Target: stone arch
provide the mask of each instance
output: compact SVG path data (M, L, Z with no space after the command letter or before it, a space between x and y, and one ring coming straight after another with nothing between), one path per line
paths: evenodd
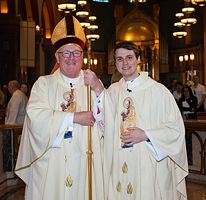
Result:
M136 8L131 11L128 15L124 17L120 23L116 26L116 43L117 43L121 41L131 41L137 44L140 49L141 52L142 70L147 71L149 72L150 76L157 80L159 79L159 29L158 22L142 12L136 7Z

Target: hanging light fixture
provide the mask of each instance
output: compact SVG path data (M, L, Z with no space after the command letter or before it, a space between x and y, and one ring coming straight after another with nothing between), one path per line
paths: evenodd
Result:
M89 18L88 20L89 13L86 8L87 2L86 0L81 0L77 1L77 9L76 14L77 18L79 18L80 23L83 28L88 28L90 25Z
M186 36L187 36L187 32L185 31L175 31L174 33L173 31L173 36L177 37L178 38L182 38Z
M85 6L87 3L87 1L85 0L80 0L76 3L81 6Z
M178 13L177 13L174 15L178 18L180 18L184 17L184 13L180 12Z
M91 21L90 26L88 26L88 30L89 29L93 31L97 30L98 28L98 24L97 26L95 22L96 20L96 16L89 16L89 20Z
M191 17L191 14L195 12L195 8L193 7L186 7L182 8L182 10L183 14L184 12L184 17L182 17L180 21L186 25L186 26L190 26L197 23L197 19L195 17Z
M182 12L187 14L191 14L191 13L195 12L195 8L193 7L184 7L183 9L182 7Z
M58 10L64 12L64 13L68 13L75 10L76 9L76 5L75 1L71 0L67 1L65 0L61 0L59 4L58 5Z
M177 27L181 28L185 26L185 24L181 22L176 22L175 21L174 26Z
M90 39L91 41L95 41L95 40L100 38L100 36L97 32L98 27L95 22L96 22L96 16L93 15L89 17L90 23L91 21L90 25L91 24L88 28L89 29L89 33L86 35L87 39Z
M181 22L185 24L186 26L190 26L197 23L197 19L196 18L188 17L189 18L185 18L181 19Z
M173 36L179 38L179 39L184 37L187 36L187 32L182 28L186 25L185 24L181 22L182 21L178 21L174 23L174 26L177 27L177 31L175 31L173 32ZM182 17L184 17L184 13L180 12L178 13L176 13L175 16L180 20L181 20Z
M205 6L206 4L206 0L191 0L191 3L195 5L201 6Z
M87 5L87 1L86 0L82 1L84 0L80 0L76 3L78 4L78 8L76 14L77 17L85 18L85 17L89 16L89 12L86 10L85 6Z

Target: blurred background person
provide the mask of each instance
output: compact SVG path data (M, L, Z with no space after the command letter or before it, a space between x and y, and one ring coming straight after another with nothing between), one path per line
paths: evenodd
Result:
M0 83L0 108L2 108L4 104L4 94L2 90L2 85Z
M189 119L196 119L197 117L197 106L198 102L197 97L194 96L190 87L188 86L184 86L182 90L182 97L179 99L179 103L178 103L180 111L181 111L183 118L184 119L188 120ZM186 139L186 148L187 150L188 164L191 165L193 164L192 141L192 134L187 134L185 135Z
M197 108L197 112L204 112L204 105L206 94L205 86L201 84L200 83L199 78L196 74L193 78L194 85L191 87L193 94L197 97L198 103Z
M30 92L29 87L27 83L22 83L20 87L20 89L29 99L29 96Z
M184 86L182 89L182 96L179 100L179 101L178 105L183 117L183 119L196 119L197 117L197 113L196 115L197 109L198 101L196 96L193 95L192 89L188 86Z
M177 79L172 79L168 88L172 94L176 89L176 85L178 81Z
M182 90L183 86L181 82L178 81L176 84L176 88L173 92L173 95L177 103L178 103L180 98L181 98L182 94Z
M28 99L26 95L19 89L20 87L20 85L18 81L17 80L13 80L8 83L8 89L11 95L12 95L10 101L9 101L6 109L5 124L23 124L25 115L26 113L26 107Z

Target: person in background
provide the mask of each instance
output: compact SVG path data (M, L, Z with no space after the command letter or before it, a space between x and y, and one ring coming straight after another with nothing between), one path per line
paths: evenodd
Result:
M6 110L5 120L5 124L18 124L22 125L23 124L26 112L26 108L28 99L26 95L20 90L20 86L18 81L16 80L10 80L8 84L8 91L10 92L11 96L11 97L8 103Z
M6 107L11 97L11 95L8 90L8 87L5 83L2 87L2 90L4 94L4 101L3 105L5 105L2 107Z
M29 99L29 87L27 83L21 83L20 89Z
M182 89L182 96L179 100L178 104L183 117L183 119L197 119L197 108L198 102L197 97L193 95L192 89L188 86L184 86Z
M114 49L114 57L116 69L124 76L120 81L113 84L108 88L113 104L115 116L114 119L114 139L113 148L109 153L113 152L113 159L112 170L109 187L109 200L124 200L128 199L133 200L186 200L187 198L185 182L185 178L188 174L188 167L185 143L185 132L184 125L181 114L171 93L167 88L149 77L147 72L137 72L137 66L139 62L140 53L136 45L131 42L119 42Z
M172 79L170 85L168 89L169 89L172 94L176 89L176 85L178 81L177 79Z
M198 99L197 112L204 112L204 104L206 96L206 94L205 85L204 87L201 83L200 85L199 78L196 74L193 78L194 85L191 88L193 93L197 98Z
M83 61L83 50L85 46L86 38L82 27L77 19L70 15L66 15L63 19L58 22L52 34L51 40L55 50L55 55L58 67L49 75L40 77L34 84L32 88L27 108L27 112L23 130L15 172L26 184L25 199L32 200L65 200L69 199L74 200L88 200L88 183L87 179L88 175L87 164L88 160L87 156L88 150L88 126L92 126L92 156L93 160L92 165L92 183L93 187L92 196L94 200L104 200L103 171L102 143L105 138L103 134L103 122L104 116L103 112L104 92L104 88L102 84L95 74L89 69L82 71ZM87 88L89 84L91 88L91 99L92 111L88 111L87 107L89 96Z
M178 81L176 84L176 88L173 92L173 95L177 103L178 103L180 98L181 98L182 94L182 90L183 86L181 82Z
M197 119L197 108L198 102L197 97L194 96L192 91L190 87L188 86L184 86L182 90L182 97L180 98L178 103L180 111L181 111L183 119L187 120L192 119ZM192 144L192 134L187 134L186 137L186 145L188 161L188 164L191 165L193 164Z
M2 85L0 83L0 108L3 108L4 104L4 94L2 90Z

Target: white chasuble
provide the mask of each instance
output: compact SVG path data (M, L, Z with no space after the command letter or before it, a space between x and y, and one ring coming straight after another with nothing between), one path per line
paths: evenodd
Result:
M87 88L84 84L83 76L83 72L81 72L79 81L76 85L72 86L72 92L70 85L63 80L58 69L54 74L42 77L37 80L32 89L30 99L28 103L27 111L16 167L16 174L25 182L27 187L26 194L26 199L33 200L88 200L88 181L87 158L87 139L88 127L73 123L72 138L68 139L63 137L60 147L54 147L53 144L56 138L68 111L72 110L81 111L87 111ZM93 200L104 200L103 171L103 162L102 133L95 123L92 129L92 148L93 152L92 157L93 161L92 166L92 172ZM74 94L73 104L68 102ZM92 99L96 96L92 91Z
M180 113L172 94L161 84L149 78L147 73L141 72L137 80L137 84L128 92L126 83L122 78L119 82L112 84L108 90L112 99L115 112L115 123L113 151L112 175L110 179L109 188L109 200L187 200L185 182L185 178L188 173L188 168L185 144L185 135L184 124ZM122 113L125 109L124 103L125 99L132 99L132 109L136 109L131 114L133 119L136 118L136 126L149 133L151 143L145 141L134 145L130 147L122 148L120 137L122 129ZM151 149L153 145L166 156L160 159L159 160L157 151Z

